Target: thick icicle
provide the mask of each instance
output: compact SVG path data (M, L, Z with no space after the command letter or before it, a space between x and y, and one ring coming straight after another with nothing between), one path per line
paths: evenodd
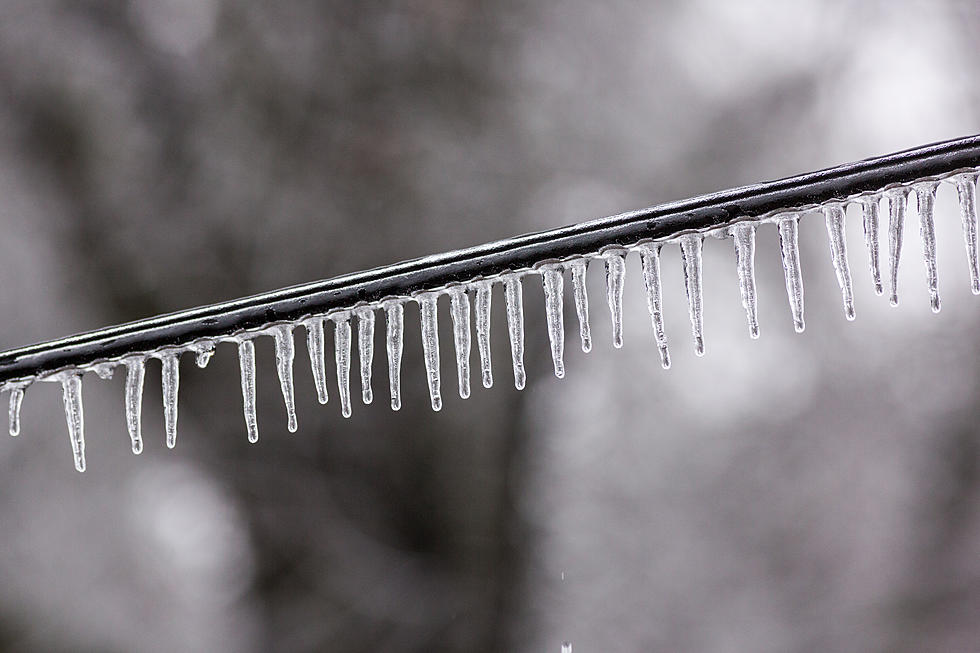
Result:
M238 345L240 368L241 385L243 401L243 412L247 430L248 441L255 444L259 438L256 410L256 375L254 343L250 340L241 340Z
M86 468L85 454L84 425L83 409L81 391L81 376L76 374L62 376L63 399L70 442L72 448L75 468L79 472L84 472Z
M324 326L324 318L317 317L307 320L304 324L307 334L307 348L319 403L324 404L328 402L328 397L326 376Z
M938 289L938 281L934 216L935 199L938 186L938 182L927 182L916 186L917 204L917 211L919 218L927 285L930 296L930 305L933 312L939 313L941 305Z
M294 392L294 369L295 348L292 327L281 325L275 328L274 333L277 372L287 414L287 429L292 433L298 431Z
M9 434L15 437L19 435L20 431L20 416L22 403L25 395L25 388L22 386L11 389L9 400Z
M890 278L890 303L893 307L899 304L898 294L898 271L903 241L903 235L907 201L907 190L902 188L889 191L885 194L889 199L889 223L888 227L889 243Z
M169 352L161 355L162 371L162 389L164 409L166 440L167 448L174 448L176 444L178 407L179 373L179 354L175 352Z
M520 277L515 274L507 276L504 280L506 310L515 384L516 389L521 389L525 387L526 377L524 365L524 326L522 284Z
M883 294L883 289L880 270L879 241L879 197L875 195L861 198L863 228L865 241L869 257L869 267L874 285L875 293L879 295Z
M955 182L959 202L965 242L970 270L972 294L980 294L980 261L978 261L978 225L976 195L977 181L977 173L959 175Z
M349 315L345 314L335 318L335 331L334 336L336 369L340 402L342 415L346 418L351 417L352 411L350 392L351 330Z
M704 355L703 330L702 294L702 236L694 234L680 238L681 251L683 262L686 294L688 299L689 310L695 344L695 352L699 357Z
M391 302L384 305L386 316L386 348L387 352L391 406L392 410L400 410L401 405L400 384L401 364L403 349L404 315L404 306L399 302Z
M798 242L798 215L791 215L778 219L778 232L780 241L781 259L784 271L785 283L794 323L794 328L797 333L801 333L805 330L804 313L804 292Z
M476 284L476 308L475 321L477 340L481 363L482 381L484 388L491 388L493 383L490 344L490 325L492 290L492 283L488 281L481 281Z
M833 264L842 294L846 319L851 320L855 318L852 283L847 257L846 242L844 229L845 213L844 207L839 204L830 204L823 209L828 233Z
M428 293L420 296L418 300L420 306L422 342L425 368L432 409L436 411L441 410L442 402L440 387L440 358L438 332L437 293Z
M556 266L544 266L542 270L545 299L546 319L547 323L555 376L562 379L564 375L563 350L564 333L563 316L563 279L561 267Z
M607 300L610 311L612 324L613 342L614 347L619 348L623 347L623 298L625 274L626 270L625 253L621 252L610 252L605 255L607 290Z
M748 223L742 223L734 226L732 232L735 248L736 262L741 298L746 314L751 338L759 338L759 328L757 310L757 301L754 266L756 224Z
M132 358L125 361L127 372L125 391L125 407L127 427L131 442L132 453L139 455L143 449L143 443L141 431L141 411L145 372L145 360L141 358Z
M656 341L660 354L663 369L670 369L670 359L663 321L660 272L660 254L661 244L641 244L640 250L643 280L646 292L647 304L651 318Z
M453 326L454 342L456 354L457 369L459 393L461 398L468 398L470 394L470 361L471 343L470 320L470 305L469 298L465 290L457 286L449 290L451 305L450 309Z
M579 321L581 345L583 352L589 352L592 347L589 319L589 309L586 282L586 278L588 263L588 259L576 259L570 263L572 275L573 290L577 317Z
M373 400L372 377L372 370L374 351L375 314L372 308L362 308L355 312L358 319L358 345L362 398L362 404L371 404Z

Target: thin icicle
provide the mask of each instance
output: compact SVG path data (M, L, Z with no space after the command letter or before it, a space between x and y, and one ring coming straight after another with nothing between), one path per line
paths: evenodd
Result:
M930 305L933 312L939 313L941 305L938 289L938 281L934 216L935 199L938 186L938 182L927 182L916 186L917 204L917 211L919 218L927 285L930 296Z
M127 372L125 391L125 407L127 427L131 442L131 449L134 454L140 454L143 449L143 443L141 431L141 411L145 372L145 360L141 358L132 358L125 361Z
M805 330L804 313L804 291L798 243L798 228L799 216L795 214L778 219L778 232L780 241L781 259L784 271L785 283L794 323L794 328L797 333L801 333Z
M342 415L346 418L350 418L352 411L350 392L351 330L349 315L345 314L335 318L335 331L334 336L336 369L340 402Z
M650 314L656 341L664 370L670 368L670 359L663 321L660 270L660 256L661 244L641 244L640 249L643 281L645 286L648 310Z
M757 301L754 266L756 225L751 223L743 223L733 226L732 231L735 249L736 262L741 298L746 314L751 338L759 338L759 328L757 310Z
M609 306L612 324L613 342L614 347L619 348L623 347L623 296L626 267L625 260L625 253L615 252L604 255L606 268L607 294L607 301Z
M20 435L20 418L21 408L25 394L25 387L16 387L11 390L9 400L9 434L14 437Z
M957 177L955 182L959 203L963 228L965 245L967 250L971 281L972 294L980 294L980 261L978 261L978 225L976 195L977 179L976 173L962 175Z
M454 342L456 354L458 384L460 397L464 399L470 397L470 362L471 342L470 319L470 305L469 298L465 290L455 286L449 292L451 304L450 308L453 325Z
M422 342L425 368L432 409L436 411L441 410L442 402L440 387L440 358L438 332L437 293L428 293L420 296L418 300L420 306Z
M889 199L889 223L888 227L889 243L890 278L890 304L897 307L899 303L898 294L898 271L903 241L903 235L907 201L907 189L900 188L888 192L886 195Z
M362 404L371 404L373 400L372 379L372 369L374 350L375 315L373 309L363 308L355 312L358 319L358 347L362 396Z
M846 240L844 231L845 211L843 205L837 204L830 204L823 209L828 233L833 264L842 294L846 319L851 320L855 318L852 283L847 258Z
M85 454L84 425L83 409L81 391L81 376L76 374L62 376L63 399L70 442L72 448L75 468L79 472L84 472L86 468Z
M492 290L492 283L488 281L481 281L476 284L476 313L475 318L478 347L481 361L482 383L485 388L490 388L493 384L490 343L490 325Z
M387 325L386 330L386 346L388 361L389 383L392 410L400 410L401 406L400 384L401 364L403 349L404 317L404 306L399 302L393 302L384 305Z
M515 384L516 389L521 389L525 387L526 377L524 365L524 325L522 287L521 279L516 275L509 275L504 280L506 310Z
M319 404L326 404L328 400L325 357L324 318L317 317L307 320L304 324L307 334L307 346L311 367L312 374L318 398Z
M703 330L702 294L702 236L694 234L680 238L681 251L683 262L686 292L688 300L689 310L695 344L695 352L699 357L704 355Z
M209 347L198 349L195 358L195 362L198 367L202 369L206 368L212 358L214 351L213 346L207 346Z
M178 407L179 373L179 354L175 352L161 354L162 370L162 389L165 421L166 443L168 448L174 448L176 444Z
M589 352L592 347L589 319L589 309L586 282L588 259L576 259L570 263L572 275L573 290L577 317L579 321L581 345L583 352Z
M883 294L883 288L880 270L879 239L879 195L874 196L861 198L863 228L865 241L869 257L869 267L874 285L875 293L879 295Z
M240 368L241 385L243 401L243 412L247 430L248 441L255 444L259 438L256 410L256 375L254 343L250 340L241 340L238 345Z
M546 317L553 361L555 376L562 379L564 375L563 350L564 333L563 316L563 278L561 268L557 266L544 266L542 269L545 300Z
M275 328L274 332L277 372L287 414L287 429L292 433L298 431L294 392L294 369L295 348L292 327L281 325Z

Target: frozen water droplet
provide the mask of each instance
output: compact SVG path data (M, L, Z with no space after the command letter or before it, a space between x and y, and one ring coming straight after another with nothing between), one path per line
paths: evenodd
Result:
M586 278L588 263L588 259L576 259L570 263L572 275L573 291L577 316L579 321L581 345L583 352L589 352L592 347L589 319L589 309L586 285Z
M404 306L399 302L394 302L384 305L387 325L386 332L386 347L388 360L389 382L392 410L398 411L401 407L400 384L401 364L403 349L404 315Z
M374 351L374 341L375 319L374 311L370 307L356 310L356 315L358 319L358 345L362 398L362 404L371 404L373 400L372 377L372 370Z
M312 374L317 393L319 404L326 404L328 400L326 373L324 327L324 318L316 317L303 322L307 333L307 346L311 367Z
M456 354L457 369L459 393L461 398L468 398L470 394L470 361L471 343L470 320L470 304L468 296L463 288L455 287L449 290L451 304L450 308L453 325L454 342Z
M205 369L213 356L214 350L213 346L208 346L198 350L196 354L195 361L198 368Z
M287 430L294 434L298 429L294 392L294 368L295 348L292 327L281 325L275 328L273 332L275 343L275 351L278 377L287 413Z
M563 323L563 278L561 268L557 266L543 266L542 270L545 299L546 318L553 362L555 376L562 379L564 375L563 352L564 328Z
M84 472L86 468L85 454L84 425L83 409L81 391L81 376L76 374L62 376L63 399L70 442L72 448L75 468L79 472Z
M972 173L958 176L955 182L959 203L965 243L970 271L972 293L980 295L980 262L978 262L978 226L976 197L977 179L977 173Z
M746 312L751 338L759 338L759 332L756 289L754 267L755 243L755 225L750 223L743 223L733 226L732 233L735 247L736 263L742 304Z
M179 373L179 354L175 352L170 352L161 355L162 371L162 389L164 409L166 440L167 448L174 448L176 444L178 407Z
M145 360L141 358L133 358L125 360L127 375L125 389L125 407L127 428L131 441L131 448L134 454L140 454L143 449L143 443L141 431L141 411L145 372Z
M863 228L865 241L869 257L869 267L874 285L875 293L879 295L883 294L883 289L880 270L879 239L879 197L875 195L861 198Z
M933 312L938 314L941 306L938 288L937 255L934 216L934 210L936 193L938 186L938 182L927 182L916 186L917 204L917 211L919 218L927 285L930 296L930 305Z
M572 646L570 642L563 642L561 648L561 653L572 653Z
M907 201L907 190L903 188L889 190L886 194L889 200L889 223L888 228L889 242L890 284L890 302L892 306L897 306L899 302L898 295L898 271L903 241L903 235Z
M108 380L113 377L114 369L114 365L110 363L102 363L94 366L93 369L98 377L103 380Z
M492 290L492 283L488 281L481 281L476 284L476 313L475 317L478 347L481 361L482 383L485 388L491 388L493 383L490 344L490 325Z
M699 356L704 355L703 330L702 295L702 236L694 234L680 238L681 251L683 262L686 294L688 299L689 310L695 344L695 353Z
M339 395L342 415L346 418L350 418L352 411L350 392L351 329L349 315L345 314L335 318L335 331L334 335L335 357Z
M660 354L663 369L670 369L670 360L663 320L660 271L660 253L661 245L641 244L640 249L643 281L646 292L647 304L651 318L656 341Z
M626 266L624 253L617 252L604 255L606 268L607 294L607 301L611 316L614 347L619 348L623 347L623 297Z
M845 212L843 206L839 204L830 204L823 209L828 233L833 264L842 294L846 319L853 320L855 316L853 298L852 282L847 259L846 241L844 229Z
M420 306L423 353L432 410L437 411L441 410L442 404L440 385L440 358L438 332L437 293L428 293L420 296L418 300Z
M254 343L250 340L241 340L238 345L241 383L243 402L243 413L246 425L248 441L255 444L259 438L256 410L256 375Z
M791 215L778 219L778 232L780 241L781 259L784 271L785 283L794 323L794 328L797 333L801 333L805 330L804 313L804 292L798 242L798 215Z
M515 273L504 278L506 312L515 383L517 390L525 387L526 377L524 365L524 326L522 288L521 279Z
M9 400L9 434L14 437L18 436L20 432L20 416L22 403L25 395L25 388L22 386L11 389Z

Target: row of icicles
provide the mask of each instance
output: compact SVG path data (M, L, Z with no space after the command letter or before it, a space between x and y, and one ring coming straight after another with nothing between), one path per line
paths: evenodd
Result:
M278 375L288 416L288 431L297 431L293 384L294 327L303 325L319 403L328 402L324 331L327 321L333 323L339 400L344 417L351 416L350 376L353 323L356 319L362 398L366 405L374 400L371 381L376 308L384 310L391 406L394 411L402 407L400 383L405 302L416 301L420 308L423 355L432 410L441 410L440 363L436 301L442 293L449 294L456 356L459 395L464 399L470 395L471 311L469 291L475 295L475 325L483 386L489 388L493 382L490 357L490 321L492 284L503 283L515 387L525 386L522 276L539 273L543 280L547 325L555 376L564 377L563 272L570 269L582 350L591 351L589 304L585 286L588 259L580 258L564 262L539 264L534 270L504 274L495 279L482 279L444 289L308 318L293 324L278 324L256 332L225 337L238 345L244 413L249 442L258 441L255 394L255 351L252 339L260 335L274 336ZM142 452L141 409L146 359L156 358L162 361L162 385L167 447L175 447L180 353L194 350L198 367L206 366L214 349L215 340L96 364L90 367L102 378L109 378L117 364L126 367L125 414L134 454ZM607 248L593 257L604 260L615 348L623 345L622 305L627 252L639 251L648 307L663 368L671 366L661 307L660 264L661 243L642 242L627 248ZM861 204L865 238L876 293L882 294L878 236L880 199L887 198L891 304L898 305L897 278L909 189L903 186L853 200ZM775 214L788 296L796 332L804 331L803 287L798 244L799 212ZM759 337L754 269L755 231L759 221L745 221L725 228L734 240L737 273L751 338ZM687 234L676 239L681 249L685 283L696 353L704 355L702 331L702 234ZM934 206L939 180L914 184L932 310L940 309L936 263ZM77 471L86 470L81 381L82 369L71 369L40 379L61 382L68 429ZM853 294L844 233L845 201L822 204L828 232L833 263L843 297L845 316L854 320ZM950 178L958 193L973 294L980 293L980 268L978 264L976 192L977 173L963 173ZM28 380L10 385L9 430L12 437L20 433L20 410Z

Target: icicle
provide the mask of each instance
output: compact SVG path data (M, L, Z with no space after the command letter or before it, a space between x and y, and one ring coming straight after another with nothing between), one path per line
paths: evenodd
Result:
M20 416L22 403L25 395L25 388L22 386L13 388L10 393L9 402L9 434L14 437L18 436L20 432Z
M862 197L861 200L864 237L869 257L869 266L874 285L875 293L879 295L883 294L883 288L881 279L879 255L879 196Z
M938 182L927 182L916 186L917 204L917 211L919 218L924 260L926 271L927 286L930 294L930 305L933 312L939 313L941 305L938 289L938 281L934 216L934 211L936 192L938 188Z
M256 375L254 343L250 340L241 340L238 345L241 383L243 402L243 412L247 430L248 441L255 444L259 438L256 410Z
M84 432L84 422L81 389L81 376L76 374L62 376L63 399L71 446L73 453L75 469L79 472L84 472L86 468Z
M206 368L212 358L214 351L213 345L199 349L196 354L195 361L197 366L202 369Z
M751 338L759 338L759 332L754 265L756 224L748 223L736 224L732 229L736 258L736 263L741 297L743 306L746 312Z
M514 375L515 387L519 389L525 388L526 376L524 366L524 326L522 290L521 278L516 275L509 275L504 280L506 309Z
M127 427L131 442L132 453L139 455L143 449L143 443L141 431L141 411L145 372L145 360L141 358L132 358L125 361L127 372L125 391L125 407Z
M281 325L275 328L274 332L277 372L287 414L287 428L292 434L298 430L294 393L294 376L293 372L295 353L295 348L292 327Z
M588 264L588 259L577 259L571 262L572 279L576 313L579 320L581 344L583 352L589 352L592 347L590 330L588 298L586 286L586 276Z
M792 215L778 219L778 232L780 241L781 257L787 293L791 308L794 324L794 328L797 333L801 333L805 330L804 313L804 291L798 243L798 229L799 215Z
M702 291L702 239L700 235L693 234L682 237L680 241L684 270L685 283L693 334L695 342L695 353L699 356L703 356L704 352L703 336Z
M492 283L488 281L481 281L476 284L476 313L475 317L478 347L481 361L482 381L484 388L492 388L493 381L492 372L490 342L490 325L492 290Z
M563 320L563 278L561 268L557 266L542 266L546 316L555 376L562 379L564 375L563 350L564 331Z
M571 643L566 641L562 643L561 648L561 653L572 653L572 647Z
M977 173L958 176L955 182L959 202L965 242L970 270L972 294L980 294L980 262L978 262L978 226L976 197Z
M456 354L458 384L460 397L464 399L470 397L470 361L471 343L470 320L470 305L469 298L464 289L455 287L449 290L451 305L450 309L453 326L454 342Z
M340 399L342 415L346 418L350 417L352 413L349 382L350 372L351 346L351 328L348 314L344 314L335 318L335 332L334 336L336 369L337 371L338 391Z
M898 271L903 241L903 234L907 200L907 189L900 188L885 193L889 200L889 206L890 212L888 229L889 237L890 285L890 302L892 306L897 306L899 302L898 295Z
M387 326L386 333L386 347L388 360L389 382L392 410L398 411L401 407L400 384L401 362L403 350L404 312L403 305L399 302L385 303L385 308Z
M162 389L164 408L166 440L167 448L174 448L176 444L178 407L179 373L179 354L175 352L161 354L162 370Z
M375 319L374 311L368 307L355 311L358 321L358 345L362 398L362 404L371 404L373 400L372 379L372 368L374 352L374 341Z
M114 365L109 363L102 363L94 366L93 370L100 379L104 380L108 380L113 377L114 369Z
M623 303L624 282L626 269L625 260L625 253L617 252L604 255L606 264L607 298L611 316L614 347L619 348L623 347L623 319L622 315Z
M437 300L439 296L435 293L422 294L418 299L420 305L422 341L425 367L432 409L436 411L441 410L442 402L440 391L440 365L438 331Z
M661 245L641 244L640 250L643 280L646 292L648 310L650 314L656 341L660 354L663 369L670 369L670 359L663 321L660 272L660 253Z
M319 404L326 404L328 400L325 357L324 330L324 318L318 317L307 320L304 324L307 334L307 346L313 378L317 393Z
M852 282L847 259L846 241L844 229L845 212L843 206L839 204L830 204L823 209L828 233L833 264L843 297L845 318L852 321L855 317L853 298Z

